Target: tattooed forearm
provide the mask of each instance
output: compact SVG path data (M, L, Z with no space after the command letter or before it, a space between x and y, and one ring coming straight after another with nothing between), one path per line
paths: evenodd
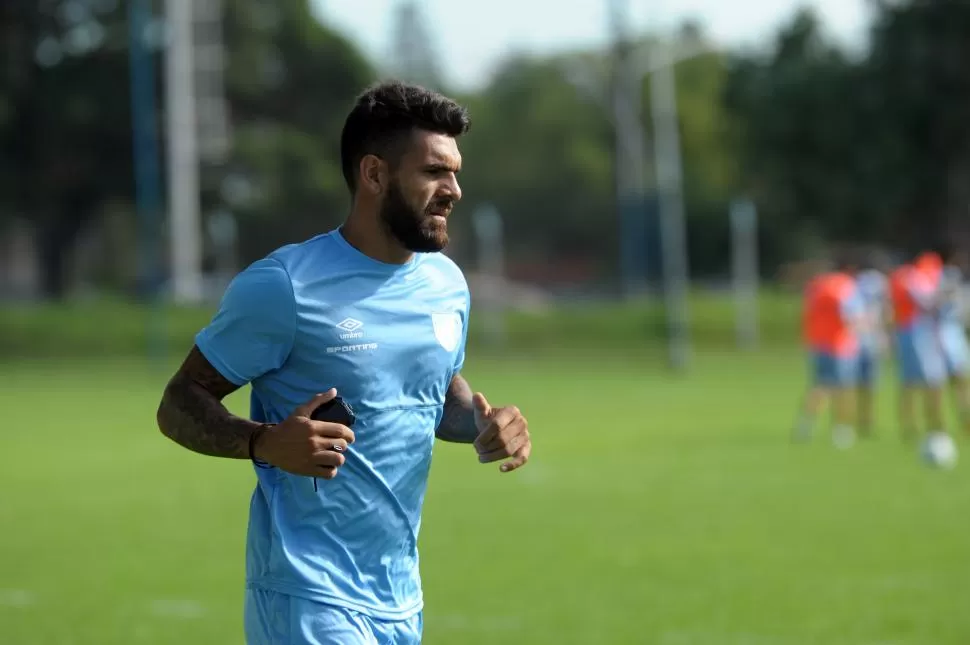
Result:
M446 441L460 443L473 443L478 434L474 418L472 399L473 393L468 383L459 374L453 378L446 395L442 419L436 431L437 438Z
M197 348L193 348L180 369L171 380L165 390L157 414L159 429L169 438L188 449L205 455L241 459L248 459L248 446L250 435L263 425L232 415L220 401L238 388L223 377L212 367Z

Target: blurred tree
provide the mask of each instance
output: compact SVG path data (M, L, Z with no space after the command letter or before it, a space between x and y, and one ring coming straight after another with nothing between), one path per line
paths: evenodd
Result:
M358 93L377 77L373 68L349 41L314 18L308 0L227 0L225 7L225 34L229 66L226 74L227 94L232 112L234 147L230 166L215 173L208 199L214 203L224 199L240 218L241 254L250 261L282 244L305 239L342 222L350 201L340 169L339 139L343 121Z
M701 201L728 201L737 189L738 167L731 137L736 126L730 114L721 108L720 99L728 78L727 58L718 52L707 52L679 63L676 67L678 109L681 125L681 143L684 162L685 188L689 198ZM649 96L649 86L644 86L644 93Z
M877 198L888 213L898 240L925 245L956 233L970 234L970 129L967 125L970 109L970 3L945 0L912 0L907 2L878 2L872 34L872 48L866 71L870 96L868 117L879 143Z
M127 49L127 31L119 2L69 2L10 0L0 10L0 47L4 48L0 60L0 179L5 188L0 208L23 216L35 223L40 251L42 285L48 296L62 296L66 285L65 271L73 245L86 222L95 215L100 204L111 195L130 194L132 181L129 121Z
M599 106L584 100L564 78L558 60L514 58L499 69L490 85L478 96L466 97L474 124L462 146L464 161L462 181L469 213L478 202L493 202L505 218L509 252L527 263L542 263L555 254L562 258L574 253L576 261L609 258L617 246L616 227L612 206L613 190L608 116Z
M761 207L762 236L767 237L768 263L804 251L799 246L819 232L837 237L863 233L864 224L859 214L866 209L865 197L857 189L857 153L868 149L858 125L856 74L852 64L839 49L825 39L815 14L803 9L778 35L772 54L741 54L734 57L724 95L725 105L739 123L737 132L743 186Z
M64 271L80 231L110 201L132 202L133 183L126 3L115 0L10 0L0 4L0 213L16 212L34 223L39 236L44 293L52 298L63 295L68 282ZM211 207L225 200L241 217L242 256L250 260L278 245L319 232L339 220L348 202L339 166L339 134L343 119L355 96L375 76L372 68L347 40L313 18L308 0L227 0L224 7L229 66L226 81L236 140L228 168L208 168L203 176L205 201ZM160 45L162 32L157 22L153 34Z
M970 134L965 125L970 109L970 38L970 4L943 0L912 0L896 2L874 1L875 18L868 51L853 59L825 39L816 16L805 10L781 31L771 55L745 54L735 55L724 99L729 110L738 119L743 182L760 204L766 223L770 252L787 257L800 253L799 245L814 237L832 241L883 242L916 249L957 231L970 233Z
M685 22L677 36L675 50L688 52L688 56L674 66L679 117L685 205L688 221L688 246L692 275L697 276L724 276L729 269L729 203L737 196L739 179L736 144L734 137L736 126L732 115L724 108L721 100L729 75L728 57L708 40L701 25L694 22ZM644 106L650 106L650 83L644 80ZM644 119L648 126L648 137L653 138L652 121L649 112L645 110Z

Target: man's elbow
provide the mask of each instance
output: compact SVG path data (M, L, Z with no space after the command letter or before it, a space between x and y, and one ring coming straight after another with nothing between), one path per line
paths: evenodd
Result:
M162 434L169 438L172 438L171 427L171 416L170 412L171 402L171 383L164 390L156 412L156 421L158 428Z
M167 436L164 411L163 409L164 405L164 398L158 408L156 412L156 421L158 429L160 430L162 434Z

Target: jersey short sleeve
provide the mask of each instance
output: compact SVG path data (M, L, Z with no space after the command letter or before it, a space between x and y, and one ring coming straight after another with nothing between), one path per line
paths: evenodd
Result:
M296 326L296 308L292 283L286 270L277 259L265 258L252 264L233 279L223 297L218 311L208 326L201 330L195 338L196 345L209 362L228 380L240 386L283 365L292 349Z

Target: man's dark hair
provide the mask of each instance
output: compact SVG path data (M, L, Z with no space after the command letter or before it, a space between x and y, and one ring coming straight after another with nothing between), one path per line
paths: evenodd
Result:
M438 93L419 86L394 80L382 82L371 87L359 96L344 125L341 136L341 164L344 178L352 194L356 190L358 167L364 155L375 154L393 164L404 150L402 143L406 142L416 129L458 137L470 129L470 119L466 110L456 102Z

